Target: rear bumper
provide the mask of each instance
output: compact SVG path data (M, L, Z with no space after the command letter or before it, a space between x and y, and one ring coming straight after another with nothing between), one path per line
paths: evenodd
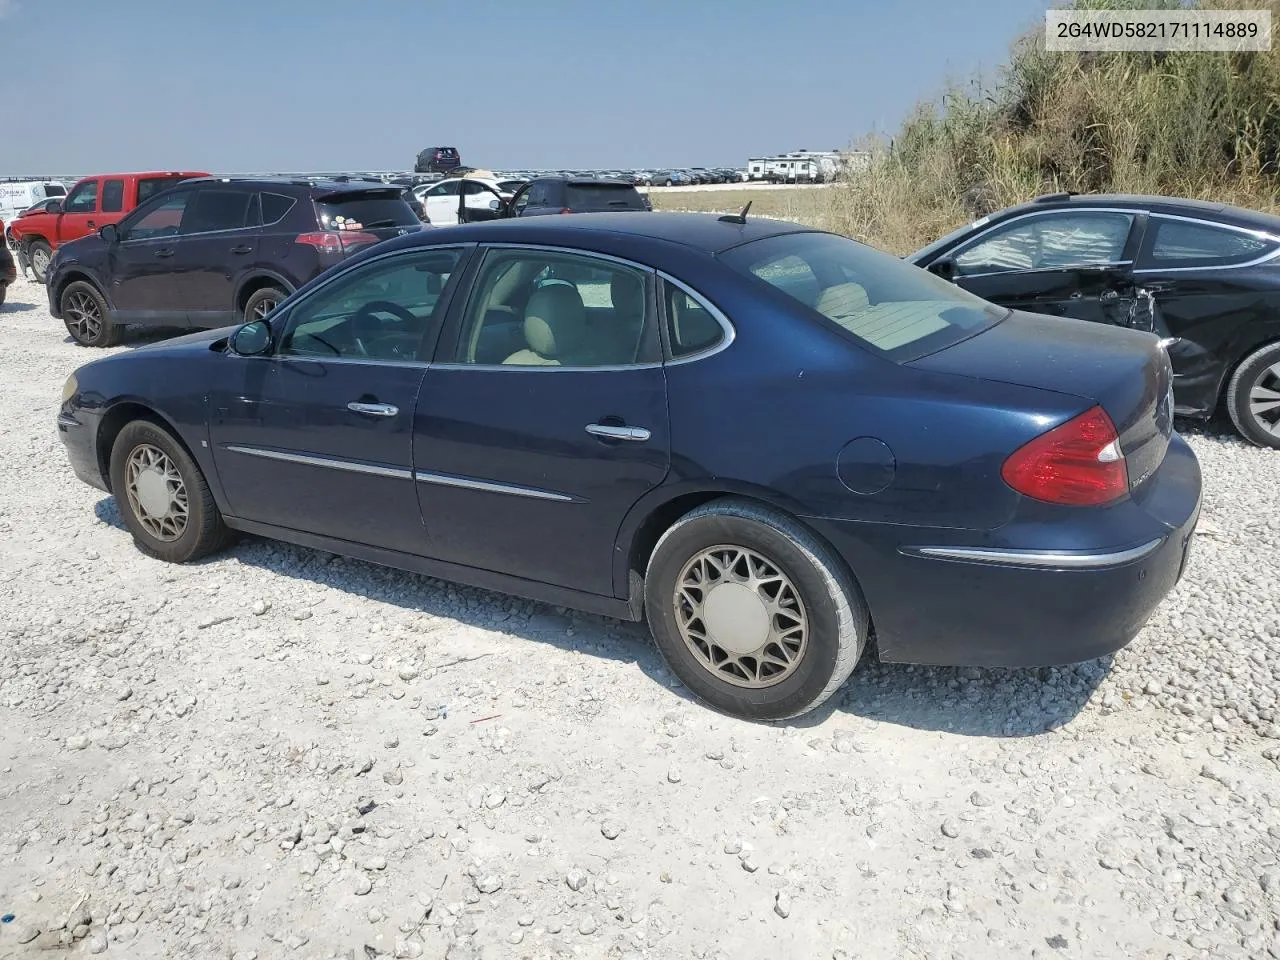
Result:
M870 542L864 525L835 521L812 521L849 562L860 582L869 605L881 660L922 664L1029 667L1074 663L1110 654L1129 643L1182 576L1201 505L1200 466L1180 438L1175 438L1178 447L1157 472L1175 474L1164 478L1158 516L1151 516L1148 534L1136 542L1092 550L1058 550L928 542L917 527L882 533L897 542Z

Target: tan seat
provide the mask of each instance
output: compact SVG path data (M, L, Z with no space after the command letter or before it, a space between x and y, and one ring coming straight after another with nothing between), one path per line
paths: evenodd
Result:
M609 365L635 363L643 333L646 308L643 282L632 274L619 271L612 274L610 289L613 317L595 339L595 348L601 363Z
M870 308L869 298L864 288L857 283L847 282L825 288L820 294L815 304L815 310L832 319L856 316Z
M586 316L584 303L576 288L568 284L553 284L534 291L524 311L524 334L527 347L506 358L503 364L518 365L558 365L582 362L580 355L584 346Z

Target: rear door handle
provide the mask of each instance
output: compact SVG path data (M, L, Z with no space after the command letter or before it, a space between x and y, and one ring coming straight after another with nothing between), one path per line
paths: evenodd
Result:
M638 442L643 442L649 440L651 435L649 430L642 427L620 426L595 423L585 426L586 432L598 438Z
M166 258L174 256L174 250L170 248L164 248L156 251L154 255L157 258Z
M252 251L252 246L246 245L241 245L231 248L231 252L234 254L246 254Z
M386 417L391 417L398 414L398 408L394 405L382 403L374 403L353 401L347 404L347 408L353 412L375 416Z

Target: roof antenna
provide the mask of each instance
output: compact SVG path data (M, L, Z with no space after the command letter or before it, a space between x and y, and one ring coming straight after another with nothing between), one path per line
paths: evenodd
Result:
M748 201L740 213L735 215L725 215L718 218L721 222L728 222L732 223L745 224L747 214L752 204L752 201Z

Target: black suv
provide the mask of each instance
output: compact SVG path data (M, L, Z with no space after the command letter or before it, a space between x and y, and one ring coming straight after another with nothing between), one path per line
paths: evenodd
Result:
M414 173L447 173L455 171L461 164L459 151L453 147L430 147L421 151L417 156L414 169Z
M512 217L551 214L631 210L646 211L652 209L649 201L630 183L617 180L589 178L540 177L532 180L515 194L505 208L505 214Z
M190 179L151 198L118 223L58 248L49 267L47 289L52 316L62 319L74 340L89 347L114 344L122 327L132 325L200 329L218 327L265 316L288 294L348 256L382 240L425 227L402 196L403 187L351 180L227 178Z

